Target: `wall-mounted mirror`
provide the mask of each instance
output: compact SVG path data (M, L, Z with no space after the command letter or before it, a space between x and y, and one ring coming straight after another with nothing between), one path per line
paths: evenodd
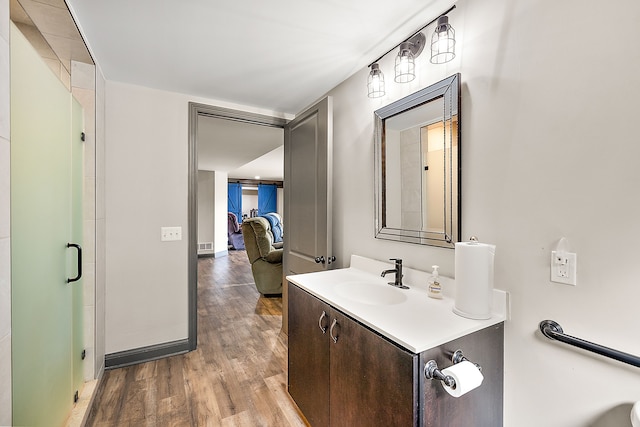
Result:
M375 112L375 183L376 201L375 238L451 248L460 240L461 218L460 211L460 74L456 74L380 109Z

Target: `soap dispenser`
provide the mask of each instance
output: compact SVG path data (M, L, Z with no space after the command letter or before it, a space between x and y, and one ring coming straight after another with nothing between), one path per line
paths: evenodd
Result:
M438 265L433 265L432 267L433 271L428 283L428 296L432 298L439 299L443 299L442 293L442 289L441 285L439 281Z

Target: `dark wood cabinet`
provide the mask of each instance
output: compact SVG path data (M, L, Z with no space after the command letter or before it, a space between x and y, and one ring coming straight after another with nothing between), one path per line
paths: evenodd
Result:
M350 427L393 426L415 426L418 418L418 410L413 404L418 395L414 380L418 367L418 357L395 345L379 335L339 312L333 310L332 317L337 322L332 334L339 339L335 343L331 340L330 351L330 425Z
M329 426L330 373L328 367L330 363L329 330L329 322L331 310L329 305L310 295L296 286L289 284L288 295L289 323L288 348L288 391L311 425L315 427Z
M496 427L502 425L503 349L503 323L495 325L418 354L406 350L295 285L289 283L288 295L289 323L288 391L312 427L405 426L453 426ZM481 387L457 399L448 395L439 382L424 379L423 369L428 360L435 359L441 370L451 365L451 356L460 347L470 360L482 366L485 379Z

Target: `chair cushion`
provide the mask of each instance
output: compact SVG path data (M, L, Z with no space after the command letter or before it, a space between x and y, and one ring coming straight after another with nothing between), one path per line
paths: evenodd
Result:
M272 245L273 243L273 238L270 229L269 221L262 217L257 217L253 218L248 218L242 222L242 231L249 260L252 264L258 259L267 257L271 252L275 250Z
M274 242L281 242L283 233L281 219L279 214L275 213L267 213L262 216L269 221L270 227L273 237Z

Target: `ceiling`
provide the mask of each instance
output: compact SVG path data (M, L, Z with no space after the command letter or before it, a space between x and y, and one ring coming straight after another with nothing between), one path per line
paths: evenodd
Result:
M92 51L107 79L261 108L283 113L296 114L333 88L446 10L456 0L281 0L268 2L263 0L226 1L220 0L135 0L67 0L89 42ZM60 0L39 0L44 3Z
M452 5L456 0L280 0L273 2L246 0L239 2L216 0L161 1L155 0L66 0L106 79L248 106L289 115L297 114L343 81L401 42ZM274 145L272 128L254 125L228 126L218 123L215 131L198 138L199 161L203 169L228 171L231 177L244 178L282 179L282 148ZM72 21L62 13L65 0L18 0L65 66L72 60L88 62L92 59L82 52L81 40L74 35ZM259 136L255 128L266 133Z
M283 180L283 166L284 152L283 148L284 130L280 128L244 123L236 121L204 116L198 116L198 169L203 170L227 172L230 178L253 179L257 176L264 180Z

